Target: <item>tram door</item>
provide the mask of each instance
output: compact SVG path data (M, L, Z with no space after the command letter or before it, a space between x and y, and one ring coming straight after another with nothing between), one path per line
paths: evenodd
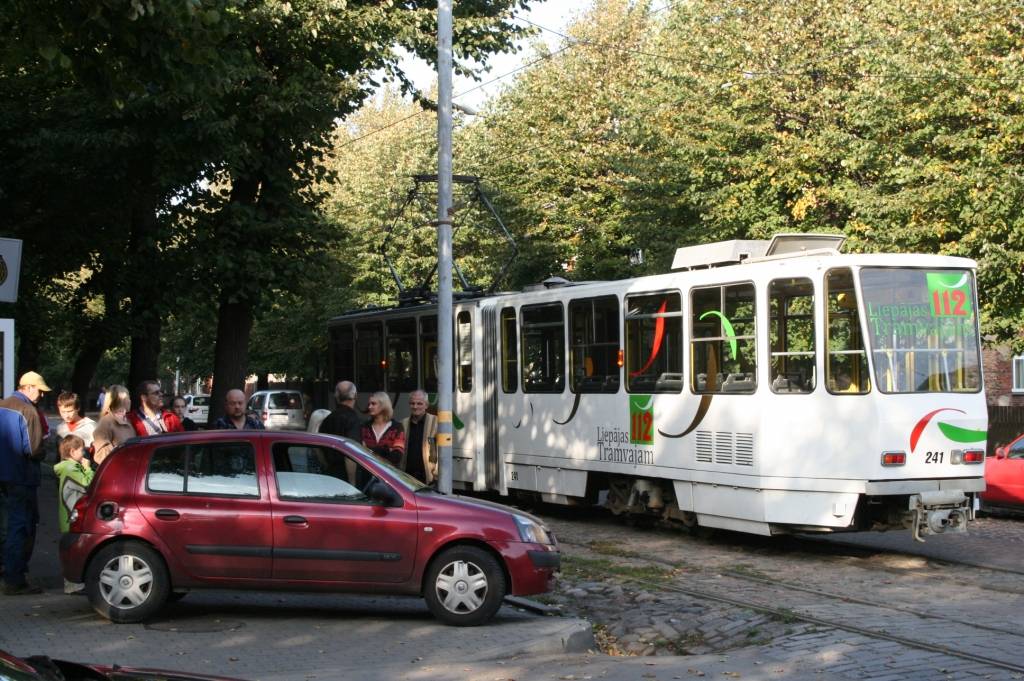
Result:
M455 354L455 369L453 403L453 459L454 471L453 480L466 482L470 488L480 487L483 481L478 479L483 471L477 466L483 464L483 458L480 446L483 439L478 432L482 422L478 404L482 390L478 379L482 372L477 368L482 358L475 357L475 339L478 323L471 308L456 309L453 342Z

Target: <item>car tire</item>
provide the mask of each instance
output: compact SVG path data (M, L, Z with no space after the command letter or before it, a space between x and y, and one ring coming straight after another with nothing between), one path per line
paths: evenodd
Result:
M122 541L104 547L89 562L85 575L86 593L94 609L109 620L119 623L136 623L146 621L159 611L167 601L170 590L170 582L162 556L148 546L138 541Z
M446 624L457 626L476 626L484 623L493 617L500 607L506 592L506 585L504 572L495 557L483 549L472 546L457 546L445 550L435 557L428 568L425 582L424 595L428 608L435 617Z

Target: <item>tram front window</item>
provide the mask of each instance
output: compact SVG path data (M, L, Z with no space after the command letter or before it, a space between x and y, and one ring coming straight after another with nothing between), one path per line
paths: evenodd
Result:
M888 393L952 392L978 392L981 382L981 368L978 341L978 318L975 303L974 279L971 271L881 268L864 268L860 273L866 322L876 381L881 391Z

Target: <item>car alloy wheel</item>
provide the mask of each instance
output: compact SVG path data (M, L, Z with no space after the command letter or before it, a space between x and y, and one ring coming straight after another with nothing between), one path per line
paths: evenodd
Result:
M428 606L434 615L446 623L461 626L471 626L483 623L492 617L500 607L506 589L504 574L496 559L485 550L471 546L456 546L443 551L433 562L428 571L425 596Z
M166 568L160 555L147 545L136 541L124 541L105 546L90 562L86 572L86 591L95 610L114 622L143 622L157 612L166 602L170 589L170 584Z

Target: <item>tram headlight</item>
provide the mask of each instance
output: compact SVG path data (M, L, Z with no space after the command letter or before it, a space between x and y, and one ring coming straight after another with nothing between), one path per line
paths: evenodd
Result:
M524 516L513 515L520 537L523 542L544 544L548 544L552 543L546 529L538 523Z

